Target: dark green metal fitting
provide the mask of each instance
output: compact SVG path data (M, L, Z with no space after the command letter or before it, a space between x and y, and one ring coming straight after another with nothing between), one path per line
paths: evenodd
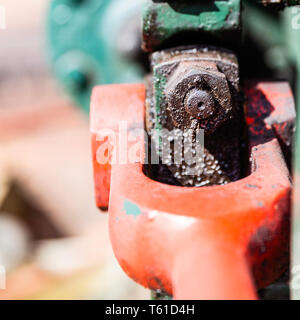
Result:
M217 42L233 41L237 39L235 35L240 33L241 7L240 0L212 1L192 0L186 1L175 0L171 1L159 1L147 0L143 13L143 49L147 52L152 52L161 47L164 43L178 35L182 43L185 38L190 44L197 43L207 43L208 38L215 46ZM184 33L184 37L180 36Z

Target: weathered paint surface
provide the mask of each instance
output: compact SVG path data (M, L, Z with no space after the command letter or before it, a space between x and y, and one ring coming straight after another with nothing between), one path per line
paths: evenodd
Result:
M176 34L183 32L207 32L213 35L221 37L226 33L223 32L231 31L232 34L240 29L240 0L214 1L205 2L197 0L192 4L181 1L163 2L155 3L151 0L148 0L145 5L143 15L143 50L150 52L161 45L162 43Z
M253 99L248 95L247 109L250 145L250 174L245 178L227 185L198 188L186 188L162 184L152 180L145 176L142 163L112 166L112 180L110 194L109 221L110 234L115 254L124 271L137 282L151 289L161 289L179 299L256 299L256 289L265 287L277 279L288 266L289 250L289 215L291 184L289 175L278 140L271 130L260 130L257 125L270 126L263 119L256 121L261 108L271 107L276 110L277 105L264 103L260 106L260 100ZM140 109L144 103L144 89L139 85L130 87L118 86L97 89L101 94L101 100L104 104L113 101L113 108L121 113L126 109L125 100L131 109L131 113L126 113L129 123L133 123L132 114L139 114L140 120L144 121L144 116ZM102 106L94 105L94 116L105 121L118 123L118 117L102 115ZM129 199L128 212L143 212L138 219L134 219L124 211L124 199ZM267 89L271 86L252 84L256 90L264 91L266 97L271 99ZM139 101L131 103L137 96ZM260 140L255 138L262 133Z
M147 88L147 100L146 117L148 121L148 133L155 142L149 146L149 155L156 151L161 160L162 148L168 134L162 133L161 128L168 132L188 130L196 135L197 130L202 129L204 136L203 144L204 148L203 165L199 163L198 168L204 173L189 176L185 173L188 167L194 170L193 165L186 162L183 155L179 165L171 164L148 166L148 176L158 181L175 185L194 186L202 187L210 185L223 184L240 179L240 149L243 123L242 118L243 109L241 101L239 81L239 69L237 59L234 53L218 48L197 46L184 46L156 52L152 55L151 63L153 75L148 77ZM215 107L214 112L207 117L191 114L186 107L187 97L192 93L199 92L199 90L209 96ZM200 102L196 97L195 103L197 111ZM170 156L175 158L175 149ZM160 139L159 144L156 140L158 134ZM177 159L181 156L177 149ZM207 104L203 103L207 112Z
M141 210L138 205L126 199L125 201L124 199L124 204L123 206L124 210L127 215L131 215L135 217L139 216L142 213Z
M94 176L96 206L102 209L108 208L109 200L111 177L111 162L109 161L103 164L99 163L97 157L99 148L103 147L106 142L106 139L99 139L99 133L104 129L115 133L116 137L119 135L119 121L127 121L129 116L135 128L139 128L143 129L144 119L144 106L145 94L144 85L140 84L139 85L125 84L121 86L117 85L101 86L95 87L91 100L90 117L91 142ZM108 157L111 158L112 154L117 146L112 146L106 150L108 150ZM127 107L119 109L119 103ZM124 97L124 90L128 95ZM123 90L119 90L121 87Z

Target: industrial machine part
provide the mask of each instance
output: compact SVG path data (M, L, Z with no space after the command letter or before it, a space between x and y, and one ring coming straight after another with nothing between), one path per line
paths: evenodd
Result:
M144 14L143 33L143 46L146 51L153 52L151 59L151 74L147 77L146 85L126 85L97 87L93 94L91 108L92 145L97 205L102 208L109 207L110 233L115 254L125 272L139 283L151 289L171 295L176 299L254 299L258 297L258 289L264 288L280 278L289 266L290 193L291 187L289 164L294 127L295 113L292 94L287 82L253 82L243 86L245 102L241 97L238 59L240 53L241 9L239 0L206 2L198 1L154 1L148 0ZM174 144L178 136L187 130L191 133L191 144L188 149L193 156L200 143L197 132L202 130L204 140L202 146L203 162L196 153L196 162L189 163L182 155L183 146ZM129 157L138 153L138 159L131 163ZM153 152L157 155L158 163L153 164L152 159ZM164 149L171 151L165 162ZM113 139L102 134L108 129ZM127 123L126 129L120 127L119 121ZM144 127L150 138L145 140L143 131Z
M77 105L88 112L91 91L94 86L100 84L131 82L141 81L147 67L147 59L140 49L140 25L141 7L146 0L51 0L47 24L49 56L55 74L66 91ZM238 52L243 76L253 78L262 77L271 77L286 78L293 84L295 71L299 73L297 62L299 56L298 31L300 23L298 7L290 7L279 13L278 10L288 5L293 6L299 4L299 0L243 0L243 37L245 50ZM175 45L194 44L209 44L227 47L237 47L240 42L235 40L239 33L239 23L241 14L239 10L239 0L203 2L191 1L167 1L173 5L169 9L164 1L156 2L155 7L149 1L143 15L148 24L144 24L143 30L145 47L156 47L166 39L163 47L167 48ZM249 67L250 60L258 66L254 69ZM153 21L158 22L153 29ZM148 27L152 24L152 32Z
M168 48L167 40L173 44L178 41L180 45L185 44L201 43L212 44L221 44L225 42L229 42L233 45L235 43L236 37L240 32L240 0L232 0L226 1L222 0L216 1L172 1L147 1L145 5L143 16L143 49L148 52L152 52L165 44Z
M147 107L146 115L148 132L152 138L159 136L159 141L155 147L159 155L160 165L149 165L147 169L149 177L165 183L186 186L204 186L227 183L239 179L241 175L240 162L240 155L243 117L242 104L239 98L239 67L235 53L218 48L198 47L192 44L208 44L223 45L234 47L240 42L240 15L241 7L240 0L216 1L211 3L196 1L165 1L161 2L147 1L145 6L143 18L143 48L148 52L172 44L173 48L165 51L157 51L151 56L152 76L147 82ZM194 157L185 157L187 151L177 147L176 142L172 143L172 155L165 159L162 150L168 150L168 140L178 140L178 132L187 135L189 130L191 142L189 148ZM197 132L201 134L201 129L205 145L198 155L196 149L200 143L197 139ZM191 46L178 48L174 48L178 41L181 45L187 42ZM153 153L150 142L149 155ZM168 131L173 131L171 138Z
M186 186L202 186L222 184L237 180L241 177L240 162L240 156L243 115L240 96L238 63L235 54L220 49L203 47L184 47L153 53L152 58L152 64L153 76L148 81L146 116L147 130L150 136L158 134L161 138L159 142L161 145L155 148L160 153L168 149L166 144L178 138L181 133L189 134L192 142L195 160L185 157L187 150L180 148L176 150L176 143L172 144L172 158L161 159L161 165L148 165L148 175L154 179L167 183ZM202 143L196 140L197 133L202 134L205 143L196 156L196 145ZM149 144L151 155L151 148L153 144Z
M86 1L78 0L52 0L49 10L48 25L48 39L49 55L55 74L62 84L66 91L79 106L88 112L90 95L92 87L98 84L116 83L140 81L143 76L147 60L139 48L141 40L139 27L140 23L141 9L144 0L90 0ZM252 76L258 77L263 72L293 81L294 68L298 69L296 62L299 50L297 38L297 32L300 21L298 7L286 8L280 15L276 9L299 4L299 0L283 0L261 1L243 0L243 32L246 49L244 57L239 56L244 70ZM239 1L232 1L202 2L198 5L196 0L192 6L185 1L178 4L174 1L169 1L176 10L167 7L165 2L156 3L157 7L148 2L147 8L144 12L145 21L150 23L144 25L144 46L156 46L166 39L165 47L171 47L176 41L178 45L189 44L203 44L222 45L230 42L232 47L236 47L235 39L239 32ZM247 67L250 58L258 65L257 71ZM152 18L158 23L152 32L148 31ZM185 23L192 18L193 24ZM172 25L177 21L179 22L176 28ZM194 12L199 13L193 17ZM210 9L205 12L205 7Z
M294 108L292 94L287 83L255 83L246 88L247 101L246 108L246 118L249 137L249 176L227 185L196 188L189 188L164 184L147 178L143 170L143 163L114 164L109 172L106 165L99 165L97 154L104 142L99 140L98 134L104 129L110 129L118 136L127 134L118 130L119 118L128 121L128 133L144 127L145 89L144 85L126 85L98 87L94 90L91 107L91 124L95 180L99 188L99 176L104 181L111 181L109 205L109 224L112 243L116 256L125 272L141 284L149 288L163 290L177 299L252 299L257 297L256 288L265 287L278 278L288 268L289 252L289 215L291 186L289 173L277 137L283 136L286 120L294 116ZM141 144L139 150L145 151L144 139L142 134L137 141ZM96 187L96 196L98 200L103 196L102 190ZM273 131L272 126L281 125ZM101 206L109 204L100 201Z

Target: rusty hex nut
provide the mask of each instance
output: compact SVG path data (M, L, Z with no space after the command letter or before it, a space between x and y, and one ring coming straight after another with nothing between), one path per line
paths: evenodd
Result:
M169 79L165 87L165 94L167 102L167 107L171 116L174 127L182 129L190 129L193 122L197 121L200 127L208 132L212 132L228 119L233 108L231 95L226 76L216 68L206 67L205 62L185 61L180 63Z
M192 116L200 120L205 120L213 116L216 110L216 106L214 98L211 93L207 91L195 88L194 88L187 93L184 104L185 106L185 110Z

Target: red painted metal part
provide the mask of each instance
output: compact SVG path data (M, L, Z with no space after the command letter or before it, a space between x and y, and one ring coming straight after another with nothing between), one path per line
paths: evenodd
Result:
M144 104L145 94L144 85L140 84L138 85L111 85L101 86L94 89L91 102L90 125L92 137L92 150L94 173L94 178L96 201L96 205L100 208L106 209L108 207L110 190L111 168L110 161L105 164L100 164L97 160L97 152L101 146L104 148L108 146L109 151L113 149L113 147L110 143L107 138L103 139L99 136L99 131L110 129L117 133L120 121L127 121L137 128L143 128L143 122L144 112L142 104ZM119 94L119 90L121 90L123 94L120 101L118 98Z
M101 143L96 140L96 133L103 128L110 128L116 131L119 138L123 133L118 132L118 120L127 120L129 131L144 127L144 109L145 89L143 85L120 85L98 87L94 89L91 108L91 129L97 205L101 207L107 206L109 197L109 224L111 240L115 254L124 271L132 278L142 285L152 289L163 289L177 299L256 299L256 287L265 287L278 278L284 271L287 266L289 257L289 219L291 186L289 172L286 166L278 140L269 122L283 124L279 114L294 113L294 108L291 91L285 83L252 83L245 91L248 98L246 106L247 123L249 135L250 173L247 177L227 185L198 188L188 188L166 185L152 180L143 174L143 163L119 164L101 166L97 163L96 154ZM140 150L144 151L144 139L139 138Z

